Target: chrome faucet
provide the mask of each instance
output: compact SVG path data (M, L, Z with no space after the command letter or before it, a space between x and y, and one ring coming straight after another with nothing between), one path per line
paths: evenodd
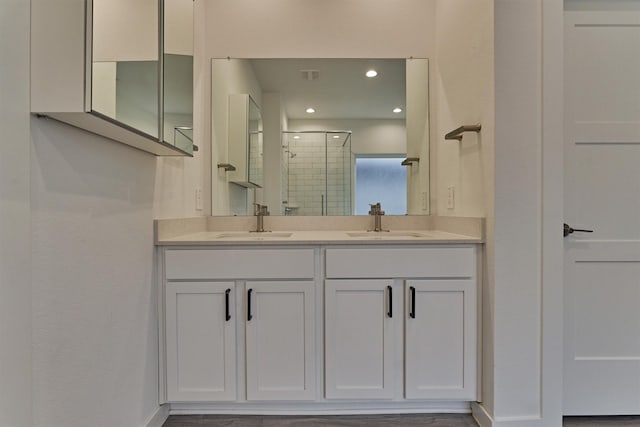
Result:
M257 220L257 226L255 232L265 232L264 227L264 216L269 216L270 214L268 210L268 206L267 205L263 205L256 203L254 203L255 207L254 214L256 216Z
M382 229L381 221L382 216L386 214L381 208L381 203L377 202L376 204L370 204L371 209L368 214L374 217L374 229L369 231L379 232L384 231L389 231Z

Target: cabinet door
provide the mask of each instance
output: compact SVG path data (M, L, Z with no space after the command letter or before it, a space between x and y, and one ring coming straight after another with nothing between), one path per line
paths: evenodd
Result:
M452 399L475 400L476 394L476 288L475 280L407 280L406 285L405 370L405 398L410 399Z
M391 301L390 288L394 282L390 280L326 280L325 285L325 398L372 399L391 399L393 395L394 366L393 361L393 313L389 311Z
M234 299L234 282L207 282L203 283L169 282L166 286L166 352L167 374L167 397L170 402L195 401L236 400L236 353Z
M248 281L246 285L246 356L247 400L314 400L316 396L315 389L315 325L314 302L314 282L256 282Z

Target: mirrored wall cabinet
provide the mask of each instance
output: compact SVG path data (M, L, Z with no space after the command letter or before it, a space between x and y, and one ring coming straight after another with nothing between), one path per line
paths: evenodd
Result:
M47 116L159 156L191 156L194 152L192 119L193 111L193 0L65 0L61 1L32 0L31 71L31 111L36 114Z
M228 181L249 188L262 188L263 178L262 120L260 110L255 101L247 94L229 94L228 146L229 162L236 168L228 174Z

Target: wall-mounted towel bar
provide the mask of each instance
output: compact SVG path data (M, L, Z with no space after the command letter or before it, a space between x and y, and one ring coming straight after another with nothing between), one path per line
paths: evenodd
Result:
M231 171L235 171L236 169L236 167L229 163L218 163L217 166L218 168L222 168L226 171L225 172Z
M475 125L464 125L450 132L445 135L445 140L455 140L462 141L462 133L467 132L474 132L478 133L481 131L481 127L480 123Z
M406 166L411 166L414 164L412 163L417 163L419 162L419 158L417 157L409 157L402 161L401 165Z

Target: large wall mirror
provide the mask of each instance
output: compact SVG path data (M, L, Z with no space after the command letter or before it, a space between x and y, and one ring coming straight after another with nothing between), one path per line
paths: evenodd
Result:
M212 145L227 143L226 152L232 153L239 140L229 137L228 123L235 121L228 107L230 97L243 93L258 104L263 120L262 147L264 184L259 188L240 187L228 178L230 199L228 215L246 215L252 213L251 203L267 203L272 215L354 215L367 214L370 203L380 202L387 214L428 214L429 117L428 84L428 59L212 59ZM211 212L226 212L219 207Z

